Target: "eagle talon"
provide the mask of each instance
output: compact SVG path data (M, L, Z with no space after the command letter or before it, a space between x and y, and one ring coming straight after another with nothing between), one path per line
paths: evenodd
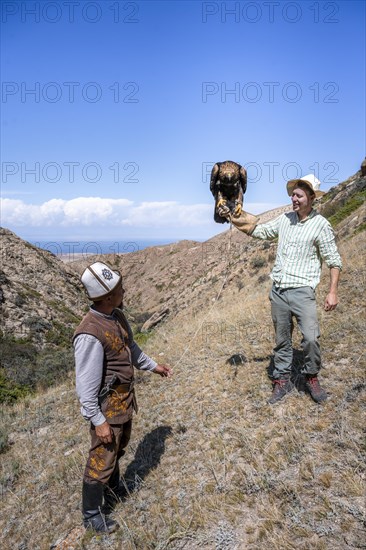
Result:
M220 206L217 210L218 214L222 217L228 217L226 216L230 215L230 209L226 206Z
M233 213L234 218L235 217L239 217L242 211L242 206L241 204L237 204L235 207L235 209Z
M217 202L217 208L218 208L222 206L226 207L226 200L222 198Z

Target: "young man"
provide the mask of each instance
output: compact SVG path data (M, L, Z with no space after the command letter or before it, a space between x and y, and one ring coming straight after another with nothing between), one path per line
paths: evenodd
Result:
M94 303L75 331L73 340L76 372L76 389L81 405L81 412L85 419L90 420L91 445L83 479L82 506L84 526L99 532L111 533L119 526L109 515L121 493L118 461L129 441L131 432L133 410L138 411L134 390L134 368L151 371L163 377L170 377L173 371L167 366L158 364L146 355L134 341L131 329L122 311L124 290L122 286L122 276L102 262L95 262L84 270L81 279L89 298Z
M306 386L312 397L318 403L326 400L327 394L319 384L318 375L321 365L319 338L320 334L316 308L315 289L320 280L322 262L325 261L330 270L330 287L324 305L325 311L333 311L338 303L337 289L342 262L336 246L333 230L329 222L313 209L314 199L324 194L319 190L320 182L311 174L300 179L290 180L287 184L287 191L292 200L293 212L283 214L276 219L264 224L257 224L257 217L244 213L238 223L232 217L232 223L245 233L259 239L278 239L277 255L271 275L273 284L270 295L272 318L275 331L273 390L269 403L273 404L280 400L294 388L291 378L291 371L293 355L292 342L292 317L296 318L303 337L304 364L301 371L306 380Z

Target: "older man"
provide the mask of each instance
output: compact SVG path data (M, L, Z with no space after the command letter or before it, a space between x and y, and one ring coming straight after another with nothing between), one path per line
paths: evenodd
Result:
M120 478L118 461L129 441L131 432L133 410L137 411L134 387L134 367L143 370L148 370L165 377L172 376L172 370L168 366L158 364L146 355L134 341L131 329L122 311L124 290L122 286L122 276L107 265L101 262L96 262L86 268L81 278L89 299L94 303L75 331L73 340L76 372L76 390L82 406L81 411L84 418L90 421L91 444L83 480L82 505L84 526L99 532L111 533L119 526L109 515L120 493Z
M274 220L264 224L257 224L257 218L244 212L238 222L232 217L232 223L247 234L260 239L278 239L277 255L271 275L273 284L270 295L272 318L274 324L276 344L274 350L273 390L269 403L273 404L280 400L293 389L291 374L293 356L292 341L292 318L295 317L303 337L302 344L304 355L304 362L301 372L305 377L306 386L312 397L318 403L326 400L327 396L318 379L318 373L321 367L321 358L319 340L320 334L316 308L315 289L320 280L322 261L330 268L330 287L324 303L325 312L334 310L338 303L337 291L340 271L342 267L341 259L336 246L333 230L329 222L313 209L314 199L324 194L319 189L320 183L314 175L310 174L300 179L290 180L287 184L287 191L292 201L293 212L283 214Z

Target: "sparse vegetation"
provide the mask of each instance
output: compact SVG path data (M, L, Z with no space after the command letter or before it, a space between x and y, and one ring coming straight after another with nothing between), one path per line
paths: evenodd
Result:
M71 342L74 329L72 326L63 324L55 320L52 322L52 326L46 333L46 340L48 343L56 345L56 346L69 347Z
M342 221L350 215L357 209L365 202L366 194L366 190L356 193L352 196L339 208L328 218L333 227L335 227Z
M301 385L282 402L272 407L266 404L271 388L270 379L273 331L268 298L270 264L258 274L251 262L259 257L265 261L275 251L261 248L263 243L252 241L237 263L225 264L218 250L210 268L193 275L199 282L196 295L190 294L185 306L146 336L138 334L138 326L146 319L134 311L135 338L149 355L174 367L174 377L168 380L146 373L138 373L137 395L140 409L135 419L131 442L120 464L126 485L126 496L114 512L121 529L108 538L82 532L80 511L82 474L88 447L88 426L81 417L72 375L67 373L68 355L44 350L44 372L64 378L61 384L2 407L4 432L0 432L2 512L0 516L0 543L3 548L49 548L56 540L74 536L77 542L56 546L92 550L109 547L130 550L294 550L338 550L363 547L364 493L365 475L363 429L363 406L365 395L363 282L366 278L364 233L339 241L344 267L341 277L339 306L333 313L325 312L321 307L328 289L329 277L326 271L317 290L323 354L322 381L329 394L329 400L322 406L313 403ZM294 368L297 373L302 365L301 335L295 326L294 337ZM11 350L28 343L23 341L8 342L8 356ZM223 283L218 291L211 282L215 277ZM52 321L53 327L44 333L50 338L57 325ZM147 285L150 290L157 279L152 277ZM238 356L246 358L241 362L228 360ZM182 281L182 296L188 292Z
M2 368L0 368L0 403L12 403L21 398L25 396L29 393L29 388L23 385L18 384L8 378L6 371Z
M48 306L62 314L64 322L66 323L70 323L74 325L80 321L80 318L76 315L74 311L73 311L62 303L59 299L58 301L55 300L51 301L47 301Z
M258 269L263 267L268 264L267 263L266 259L262 256L255 256L251 261L251 266L256 269Z
M5 426L0 426L0 454L5 452L8 448L8 433Z
M32 288L28 285L24 283L20 283L24 288L26 291L26 293L22 293L24 297L29 296L35 298L41 298L41 293Z
M30 339L17 339L13 337L2 335L0 339L1 364L0 373L0 403L12 403L37 389L46 388L52 385L60 382L68 371L72 370L74 365L72 353L70 347L70 339L67 343L68 347L66 349L54 347L53 349L45 349L41 350L37 349Z
M362 232L366 230L366 222L365 222L361 224L356 228L356 229L354 233L355 234L361 233Z
M31 333L42 333L47 331L51 329L51 325L48 321L43 318L39 316L33 316L25 319L24 324L30 329Z
M134 339L139 346L144 347L144 346L149 339L151 335L152 334L148 333L134 332Z

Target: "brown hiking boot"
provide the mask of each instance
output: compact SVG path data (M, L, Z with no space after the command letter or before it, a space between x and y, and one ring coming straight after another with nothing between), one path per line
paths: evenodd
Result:
M305 385L311 396L315 402L319 403L325 401L327 398L327 394L325 390L321 387L316 373L313 375L306 375L306 380Z
M293 390L294 386L289 378L283 378L279 379L273 379L273 389L272 394L268 402L269 404L273 404L281 400L285 395Z

